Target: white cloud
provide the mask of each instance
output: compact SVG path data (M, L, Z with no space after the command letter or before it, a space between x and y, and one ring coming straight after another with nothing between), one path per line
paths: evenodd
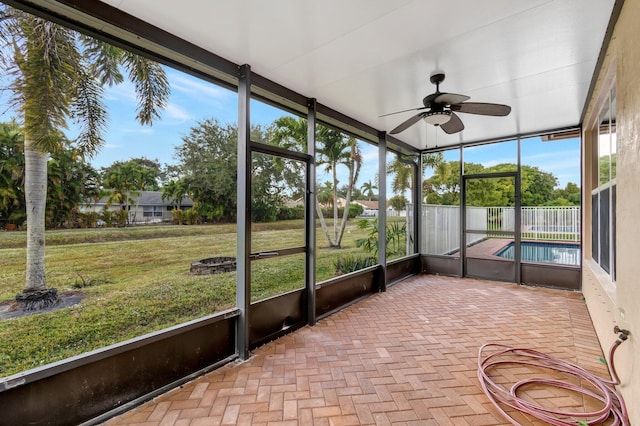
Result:
M365 152L362 154L362 158L363 162L377 161L376 162L377 165L378 157L378 152L376 147L376 150Z
M184 122L192 120L193 116L185 109L178 105L174 103L169 103L164 110L163 115L163 119L171 119L176 120L180 122Z
M134 84L129 81L125 79L122 83L109 87L105 87L104 98L105 100L113 102L125 102L135 104L137 103L137 101Z
M141 127L133 128L123 128L122 131L126 133L146 134L150 134L154 132L154 129L147 127L139 126Z
M552 151L522 156L522 164L540 163L540 160L553 159L557 159L561 158L566 159L567 164L580 158L580 154L579 149L570 149L572 150Z
M192 97L197 97L203 99L207 99L217 101L226 101L229 99L231 92L215 85L175 71L169 71L168 73L170 88L174 91L179 92Z

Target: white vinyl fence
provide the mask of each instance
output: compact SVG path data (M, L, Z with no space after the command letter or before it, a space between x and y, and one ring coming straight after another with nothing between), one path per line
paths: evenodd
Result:
M521 224L522 240L568 241L575 242L580 241L580 207L573 206L569 207L521 207ZM460 206L422 205L422 225L421 252L428 254L452 254L460 250ZM515 231L515 211L513 207L467 207L467 229L487 232L469 233L466 240L467 246L490 237L505 237L502 235L492 235L492 231ZM413 217L407 216L407 228L411 229Z
M521 207L521 224L522 238L529 240L543 240L580 242L581 214L580 207L576 206L570 207Z

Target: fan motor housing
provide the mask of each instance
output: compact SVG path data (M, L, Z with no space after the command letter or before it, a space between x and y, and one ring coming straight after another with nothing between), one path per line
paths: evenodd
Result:
M439 93L436 92L426 96L426 97L423 98L423 103L426 108L428 108L432 107L432 104L434 100Z

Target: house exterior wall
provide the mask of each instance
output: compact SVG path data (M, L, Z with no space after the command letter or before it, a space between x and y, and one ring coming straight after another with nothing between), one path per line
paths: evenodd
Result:
M176 206L172 200L162 198L162 193L159 191L142 191L131 196L131 200L127 205L129 212L129 221L137 223L148 223L169 222L173 221L173 210ZM97 202L85 205L80 208L81 212L87 212L92 211L100 213L106 210L114 212L121 210L122 206L116 202L109 202L109 197L104 197ZM193 201L186 197L181 200L181 209L184 211L193 207Z
M583 234L584 238L583 257L583 293L602 347L606 353L616 337L613 331L614 324L631 331L630 338L617 352L615 362L622 383L619 388L629 408L631 424L640 424L640 329L640 262L637 255L640 251L640 79L640 32L637 27L640 20L640 1L626 0L623 6L615 26L598 79L585 116L583 139ZM598 178L597 138L588 131L593 127L605 98L612 87L616 89L617 175L616 228L616 273L615 282L591 257L592 240L591 191Z
M158 205L160 206L136 206L135 204L130 205L129 214L130 221L135 221L135 223L146 223L167 222L171 222L173 219L173 214L171 210L167 210L166 206ZM113 212L119 211L122 207L118 204L113 204L106 208L104 204L98 204L96 205L86 206L81 209L82 212L94 211L100 213L105 210L109 210ZM145 207L151 208L154 213L157 212L159 213L148 216L145 216ZM162 216L157 215L161 212Z

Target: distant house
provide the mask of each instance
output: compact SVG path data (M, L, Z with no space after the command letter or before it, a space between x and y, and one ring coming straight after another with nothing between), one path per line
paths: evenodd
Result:
M162 199L162 191L142 191L135 195L131 195L132 201L124 206L113 202L108 206L109 197L103 197L97 202L90 205L85 205L82 209L83 212L94 211L100 212L107 209L113 211L124 209L130 210L129 220L134 223L151 223L168 222L173 220L172 210L178 205L169 199ZM193 207L194 203L190 198L184 197L181 201L181 210L187 210Z
M379 201L356 200L352 200L351 203L360 205L364 208L363 213L359 216L364 217L377 217L379 209Z

